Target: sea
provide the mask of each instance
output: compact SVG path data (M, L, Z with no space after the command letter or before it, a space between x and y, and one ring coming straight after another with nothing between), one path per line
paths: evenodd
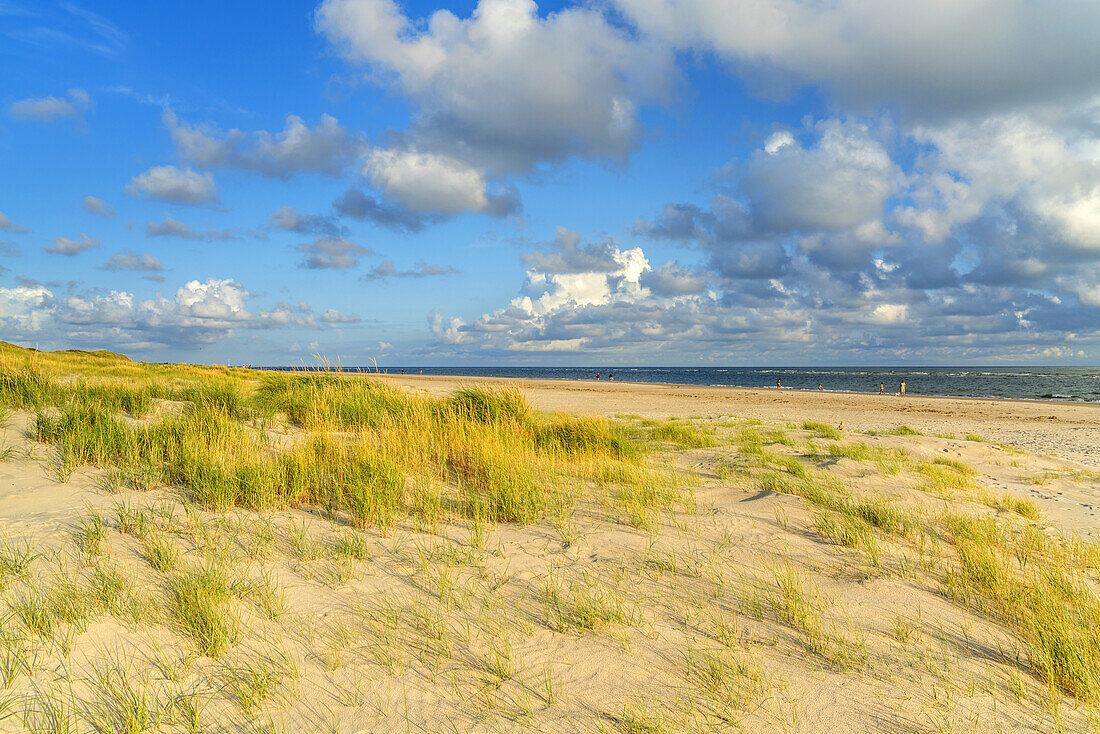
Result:
M614 382L625 382L761 388L775 388L778 380L784 389L878 394L882 382L888 394L896 394L904 380L908 395L955 396L1100 403L1100 367L780 367L774 368L746 367L567 367L373 366L366 367L343 367L344 371L373 373L503 377L529 379L595 380L598 372L602 381L614 377ZM268 367L279 370L302 369L291 367Z

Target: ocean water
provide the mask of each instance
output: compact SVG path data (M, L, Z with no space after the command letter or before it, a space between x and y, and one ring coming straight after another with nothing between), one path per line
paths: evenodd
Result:
M815 367L799 368L631 367L613 366L601 368L523 367L460 367L379 366L376 371L412 374L594 380L598 371L603 381L612 373L616 382L632 382L763 388L774 388L780 378L784 389L818 390L864 393L878 393L880 383L885 383L887 394L897 393L901 382L905 380L907 395L961 396L1087 402L1100 402L1100 367ZM377 368L372 367L344 367L346 371L375 372Z

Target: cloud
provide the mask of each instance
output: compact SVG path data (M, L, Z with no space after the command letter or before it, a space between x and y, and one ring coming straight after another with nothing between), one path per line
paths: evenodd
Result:
M632 230L632 234L656 240L669 240L684 243L697 242L713 246L719 244L748 239L754 236L752 225L745 205L725 193L713 197L709 207L705 209L695 204L681 203L666 204L657 218L650 220L639 219L635 221Z
M881 143L874 139L865 125L830 119L816 123L813 129L816 139L811 148L803 148L788 132L781 145L777 144L774 135L765 145L765 149L754 153L745 165L740 177L739 190L746 198L753 219L760 229L781 231L796 230L834 230L850 228L881 217L885 200L893 193L900 178L900 172Z
M580 244L578 234L559 227L557 239L546 247L553 252L524 257L533 267L527 272L526 294L512 300L509 305L470 323L456 317L447 318L440 313L432 314L430 327L437 338L444 344L475 344L501 351L577 351L589 345L595 332L589 327L569 324L591 309L635 304L646 299L649 293L639 280L651 269L641 249L621 250L612 243L593 246Z
M53 299L53 294L44 286L36 285L21 285L14 288L0 288L0 322L10 334L36 334L49 322L50 315L45 307Z
M457 317L445 317L441 311L435 311L429 317L429 327L432 333L439 342L451 345L460 344L468 340L462 330L466 325L463 320Z
M67 99L52 96L41 98L30 98L17 101L11 104L9 108L9 114L14 119L22 121L53 122L63 119L82 121L84 113L91 107L91 98L85 90L73 88L69 90Z
M124 190L131 195L142 196L151 199L191 205L202 204L216 200L216 191L213 176L208 173L198 173L190 169L180 169L171 165L154 167L139 175L134 177Z
M116 84L103 87L102 91L112 94L120 95L140 104L157 107L162 109L173 105L174 101L170 94L162 94L158 96L137 91L130 87Z
M93 196L85 196L82 202L85 210L94 215L109 218L115 216L115 209L109 205L103 200Z
M173 236L185 239L209 241L218 240L232 240L241 238L231 231L222 229L209 229L201 231L196 231L188 225L177 220L167 214L162 222L146 222L145 231L148 236Z
M362 221L369 222L388 228L411 233L421 231L427 224L442 221L446 218L436 214L428 214L421 212L414 212L402 204L390 204L378 201L375 197L367 195L353 187L348 189L332 203L339 215Z
M333 217L329 216L303 214L293 207L285 206L274 211L270 217L271 226L277 229L303 234L324 234L333 236L346 235L346 229L340 225Z
M611 241L588 243L566 229L551 243L521 257L530 267L516 297L502 307L476 318L435 312L428 318L436 355L493 355L516 358L520 355L557 355L574 361L578 354L607 356L622 360L730 362L750 354L762 363L812 358L816 362L890 357L903 360L972 361L1003 357L1007 348L1019 358L1051 359L1068 347L1074 356L1100 355L1100 336L1093 325L1100 316L1100 296L1094 287L1100 278L1100 263L1067 270L1022 260L1019 267L1031 277L1028 287L985 283L958 267L959 248L884 248L852 265L820 263L801 248L802 234L783 235L780 241L714 240L720 206L706 208L667 207L668 220L643 229L678 235L695 232L708 239L695 254L703 256L703 266L672 261L654 269L641 247L624 248ZM776 268L752 261L779 252L786 265L768 278L760 272ZM980 258L995 256L983 249Z
M367 156L362 173L388 198L399 202L414 212L435 214L445 217L467 212L478 212L500 217L515 213L519 207L517 195L513 190L498 194L489 193L483 171L447 155L420 152L415 150L391 150L375 149Z
M361 322L361 317L356 314L345 314L335 309L328 309L320 317L323 323L336 325L339 324L352 324Z
M1063 0L1042 4L988 0L961 0L931 8L918 4L900 4L887 0L840 0L823 4L809 0L760 0L732 5L724 0L613 0L615 4L644 35L688 52L711 52L731 63L734 73L764 91L781 92L797 86L820 86L842 104L868 111L892 104L908 116L939 119L947 115L983 115L1013 107L1086 98L1100 93L1100 54L1094 36L1100 21L1100 5Z
M677 263L670 261L655 269L643 272L639 282L642 287L659 296L679 296L703 293L706 288L706 278L703 273L685 268Z
M914 130L913 139L927 149L917 162L910 194L914 204L897 209L897 221L932 242L942 241L957 227L971 222L989 212L991 206L1009 206L1048 225L1065 245L1088 251L1100 251L1100 157L1094 135L1058 121L1045 121L1023 112L990 117L977 122L961 121L939 126L920 126Z
M790 269L791 257L775 233L759 232L746 205L725 194L720 194L713 197L708 208L690 204L668 204L653 221L637 220L633 227L634 234L656 240L669 240L681 243L699 245L707 254L709 271L728 279L771 279L783 276Z
M325 235L310 243L300 243L295 249L304 254L300 266L309 269L349 269L357 267L360 262L360 256L375 254L373 250L350 241L342 237Z
M853 271L868 265L874 252L902 245L902 237L883 223L890 203L902 190L906 177L867 124L831 118L807 124L803 134L807 140L805 145L790 130L772 133L744 164L725 167L733 181L728 191L714 196L707 208L685 203L667 204L657 219L635 221L633 233L653 239L696 244L709 253L709 270L732 279L768 279L780 277L790 269L792 251L804 253L815 263L831 269Z
M174 111L166 110L163 117L179 155L186 161L205 167L232 167L272 177L285 179L299 172L312 172L332 176L340 176L349 164L359 156L366 146L365 137L342 128L334 117L324 114L319 124L311 129L299 116L287 115L285 129L275 134L262 129L250 133L235 129L223 133L211 125L190 126L180 122Z
M11 28L5 32L7 36L16 40L36 46L70 46L111 58L118 57L128 48L129 36L116 25L100 15L72 3L60 3L57 7L65 13L57 13L50 5L40 4L35 6L35 12L25 14L32 24Z
M569 7L542 17L533 0L481 0L468 18L460 18L447 10L438 10L425 20L407 17L393 0L324 0L314 15L316 28L350 64L365 66L369 80L389 86L408 99L413 108L410 129L392 134L390 144L370 150L362 172L391 205L443 218L469 211L501 217L520 211L516 189L503 185L511 176L532 174L540 165L559 163L575 157L623 162L640 139L639 106L668 99L676 76L674 57L665 44L643 41L595 8ZM373 221L411 231L427 220L413 223L398 210L380 210L364 202Z
M419 261L409 270L398 270L392 261L384 261L370 269L361 279L368 281L373 281L391 278L419 278L458 274L462 271L452 266L431 265L423 261Z
M90 249L98 248L102 246L101 240L93 238L81 233L76 239L72 239L64 237L55 237L53 241L54 245L44 248L47 253L69 256L74 256Z
M127 271L153 273L163 270L163 263L154 255L134 253L127 250L114 254L105 262L96 268L109 271Z
M5 231L17 234L22 234L29 233L31 230L21 225L14 222L4 213L0 212L0 231Z
M539 270L566 273L604 272L616 269L619 250L614 241L609 240L596 244L583 244L580 233L560 226L556 230L555 239L544 245L542 250L525 253L520 257L524 263Z
M467 152L472 165L487 168L493 176L506 172L528 172L542 161L559 161L575 155L598 158L621 158L632 149L639 135L636 113L638 104L665 97L674 72L672 56L661 45L644 43L609 21L596 8L570 7L540 18L536 4L530 0L480 0L470 17L463 20L447 10L437 10L425 22L407 17L393 0L325 0L315 12L315 26L347 61L366 65L415 103L416 120L412 136L424 151L447 153Z
M179 287L171 297L159 295L143 300L126 291L111 290L58 295L43 284L25 283L13 288L0 288L0 329L12 338L53 344L110 346L117 349L197 349L230 338L240 329L257 330L293 328L316 329L320 327L309 305L277 303L272 309L252 311L247 308L253 294L233 279L212 279L205 281L192 280Z

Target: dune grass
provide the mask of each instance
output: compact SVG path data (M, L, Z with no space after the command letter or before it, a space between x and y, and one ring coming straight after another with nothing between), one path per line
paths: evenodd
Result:
M622 594L621 590L598 579L580 579L570 583L551 576L544 589L547 626L554 631L563 633L576 632L580 633L596 631L612 624L628 625L633 623L635 616Z
M1100 546L1061 536L1049 537L1034 526L998 523L994 518L952 512L931 519L918 515L882 497L854 496L819 472L774 472L783 463L772 460L764 463L773 469L760 477L761 488L800 496L819 508L813 516L813 526L822 537L836 544L864 550L873 565L879 565L883 547L876 530L894 542L912 542L931 533L948 542L954 557L938 575L946 596L959 603L979 611L1016 633L1025 644L1031 669L1054 690L1063 690L1091 705L1100 702L1100 599L1086 574L1100 568ZM911 463L910 468L925 481L925 490L950 497L959 490L996 509L1005 509L1034 522L1040 515L1031 501L1014 495L998 496L976 485L974 468L949 458ZM775 572L775 591L769 597L774 610L788 624L806 633L813 646L820 635L813 595L790 567ZM870 453L859 447L854 452L841 448L843 454L869 460ZM767 457L767 450L757 450L755 455Z
M815 436L836 440L842 439L842 434L837 428L825 423L813 421L806 421L801 424L801 429L812 432Z
M209 564L202 568L185 570L176 575L170 582L171 608L175 620L184 632L191 637L200 653L210 657L218 657L235 643L240 633L240 614L233 606L232 581L227 570L214 564Z
M649 437L654 441L670 443L682 448L704 448L714 446L717 442L712 433L692 424L675 421L665 421L652 425Z
M202 679L207 689L164 693L139 673L95 675L80 698L35 690L23 716L41 730L70 719L104 732L179 727L198 731L206 703L228 706L254 730L265 730L265 715L292 708L302 661L331 673L333 708L374 706L372 685L445 683L475 701L477 719L494 726L539 725L541 699L553 717L565 707L548 671L548 692L533 697L531 640L629 650L682 629L682 646L665 658L690 700L680 713L656 700L617 716L623 701L606 702L602 715L620 731L688 731L680 716L699 715L703 731L736 727L763 707L769 685L759 660L774 647L794 646L783 654L861 675L895 675L885 659L869 658L861 624L851 624L830 594L834 584L905 580L1009 631L1022 647L1018 663L1049 687L1091 705L1100 700L1100 617L1093 580L1100 564L1099 547L1043 529L1033 502L987 491L975 469L952 459L921 461L903 451L849 440L828 424L761 425L632 420L538 414L516 391L464 388L442 398L415 396L371 378L334 373L260 374L221 368L140 365L106 355L37 355L18 361L0 346L0 405L30 412L35 437L72 467L92 464L110 473L105 489L122 493L167 486L187 515L172 521L145 496L130 496L91 513L71 530L78 549L66 576L22 546L0 551L0 586L8 614L0 620L1 678L40 676L35 650L66 652L80 630L107 614L131 627L175 631L183 656L171 680ZM773 498L777 522L761 526L776 535L758 548L765 577L748 583L720 555L728 509L695 512L691 475L669 469L659 457L680 449L696 449L690 460L722 454L724 478L804 498L811 512L787 514L791 498ZM680 549L649 553L632 569L606 547L580 541L613 532L651 544L667 516ZM546 573L514 575L506 549L516 536L549 559L559 553L586 571L550 564ZM283 592L303 586L314 596L355 611L321 623L313 621L313 609ZM894 497L866 490L863 470L838 460L876 464L906 490ZM350 601L350 594L383 578L398 579L410 595ZM901 645L925 633L896 614L878 629ZM793 561L781 550L795 536L819 543L813 562ZM309 654L299 659L270 646L269 635L292 640ZM305 509L287 518L244 510ZM950 504L910 491L915 486Z
M55 392L53 380L35 378L35 433L39 441L56 445L66 467L89 464L114 470L121 483L133 488L163 484L185 487L202 507L222 510L237 506L260 510L307 505L317 506L360 527L386 528L410 514L431 525L447 512L468 516L483 514L493 522L535 523L588 483L624 488L632 505L661 495L645 489L669 477L646 463L647 439L709 446L710 436L691 424L658 424L645 438L603 418L536 415L516 391L463 388L443 399L412 396L368 378L319 373L296 375L278 373L264 376L250 394L241 386L227 383L198 388L148 388L186 401L186 409L141 424L128 420L116 404ZM277 450L256 416L281 417L306 431L292 447Z
M1054 689L1061 688L1086 703L1100 703L1100 599L1089 585L1063 558L1049 558L1046 564L1022 564L1019 544L1027 541L965 523L957 523L954 541L956 560L948 569L944 582L946 593L957 601L977 608L1018 634L1027 647L1029 662L1034 671Z

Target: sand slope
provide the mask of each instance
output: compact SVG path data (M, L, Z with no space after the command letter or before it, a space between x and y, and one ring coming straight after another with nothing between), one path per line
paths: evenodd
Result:
M1100 404L914 396L901 397L843 393L608 382L560 380L510 380L497 378L396 375L377 375L382 379L434 394L446 394L459 385L519 386L537 408L549 411L564 411L608 415L635 414L650 418L735 416L770 421L813 420L837 425L842 422L851 430L885 430L904 424L927 434L951 433L961 438L972 432L992 441L1007 443L1033 453L1050 453L1100 469Z
M974 467L978 485L1035 500L1050 527L1096 537L1100 476L1093 474L1099 415L1093 406L887 398L695 388L528 382L525 392L539 409L650 416L701 416L722 440L714 447L669 451L667 459L700 479L692 500L645 527L632 526L608 504L584 503L570 516L525 527L497 525L481 545L465 524L448 522L426 529L403 524L387 536L350 529L309 511L213 514L194 510L172 489L106 494L101 471L81 470L62 483L52 471L50 448L30 442L24 413L3 431L3 440L18 452L0 465L0 537L13 546L27 541L39 555L28 577L4 581L0 649L27 664L0 688L0 731L49 730L50 723L71 717L83 731L125 731L123 690L144 692L141 706L162 731L188 731L187 702L200 703L200 731L469 732L536 731L546 732L771 731L782 732L1085 731L1097 724L1096 714L1047 689L1027 664L1026 649L1007 629L949 599L920 566L929 550L884 543L881 559L828 542L814 530L816 511L798 496L761 490L747 458L724 438L740 430L728 416L764 419L790 443L776 442L774 451L816 465L856 493L883 494L915 513L952 508L997 517L1007 514L963 498L950 501L928 496L908 473L886 474L867 462L804 456L812 431L784 428L790 421L815 420L847 425L844 440L908 452L913 461L947 458ZM185 565L222 557L243 577L273 583L286 606L273 613L251 595L232 601L244 623L237 643L220 659L203 657L172 621L164 578L149 567L144 542L155 535L178 547ZM119 570L146 605L131 600L126 614L98 614L84 626L65 626L49 640L25 630L16 611L42 591L100 566ZM986 443L924 436L861 436L855 430L892 428L901 422L927 432L977 433L1039 451L1057 448L1060 458L1013 452ZM98 510L108 525L106 549L93 559L79 552L72 541L79 523ZM118 506L149 510L146 537L122 528ZM390 378L412 388L442 393L469 379ZM366 540L362 559L337 554L334 549L350 532ZM797 619L789 594L801 594L807 619ZM76 698L70 710L58 709L66 694ZM109 684L112 670L129 683Z

